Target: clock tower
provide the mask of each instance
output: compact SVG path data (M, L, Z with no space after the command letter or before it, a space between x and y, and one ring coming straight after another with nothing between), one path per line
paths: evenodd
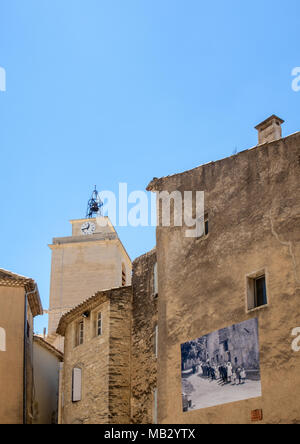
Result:
M115 229L108 218L101 215L101 202L95 189L88 206L87 217L83 219L71 220L72 230L72 236L55 238L50 246L52 253L50 295L48 333L48 341L61 350L63 349L63 339L56 334L56 329L62 315L92 296L98 291L122 286L131 285L131 277L132 263Z

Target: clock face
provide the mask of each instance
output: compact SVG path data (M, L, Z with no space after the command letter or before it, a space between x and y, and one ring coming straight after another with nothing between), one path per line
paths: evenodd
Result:
M94 223L86 222L81 226L81 231L83 235L89 235L94 233L95 229L96 228Z

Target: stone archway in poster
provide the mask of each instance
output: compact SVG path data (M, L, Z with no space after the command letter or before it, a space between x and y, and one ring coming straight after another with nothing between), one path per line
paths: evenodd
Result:
M182 397L183 411L196 410L262 396L261 387L259 353L258 320L254 318L211 333L181 345L181 359Z

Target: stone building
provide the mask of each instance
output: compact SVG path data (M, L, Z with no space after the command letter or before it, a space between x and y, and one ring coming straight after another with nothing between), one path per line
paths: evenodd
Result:
M65 337L64 367L63 376L63 391L62 424L69 424L126 423L130 423L130 408L131 328L132 298L132 288L127 286L115 289L99 292L76 307L61 318L58 326L57 333Z
M98 291L131 284L131 275L132 265L129 257L113 226L108 218L98 217L85 219L72 220L72 236L53 239L53 243L49 246L52 251L51 280L50 291L49 323L47 340L57 348L63 351L63 340L55 334L59 320L62 315Z
M291 346L293 340L292 333L299 326L300 262L300 132L283 138L281 132L282 119L273 116L257 127L259 134L259 145L222 160L216 161L179 174L152 180L147 189L157 193L163 191L205 191L205 218L208 228L200 238L186 238L186 226L157 227L157 255L159 288L158 309L158 422L178 424L227 423L249 423L254 417L252 411L261 411L259 417L262 423L300 423L300 355ZM191 411L183 412L181 392L181 364L180 345L208 334L254 318L258 319L262 397Z
M1 395L0 408L0 424L31 424L33 420L34 410L33 357L33 318L43 313L38 288L34 280L26 277L15 274L0 268L0 391Z

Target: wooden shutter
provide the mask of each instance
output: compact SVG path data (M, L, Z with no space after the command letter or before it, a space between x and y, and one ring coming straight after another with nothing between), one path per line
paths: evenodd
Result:
M82 390L82 369L78 368L74 368L73 370L72 385L72 400L73 402L77 402L81 400Z

